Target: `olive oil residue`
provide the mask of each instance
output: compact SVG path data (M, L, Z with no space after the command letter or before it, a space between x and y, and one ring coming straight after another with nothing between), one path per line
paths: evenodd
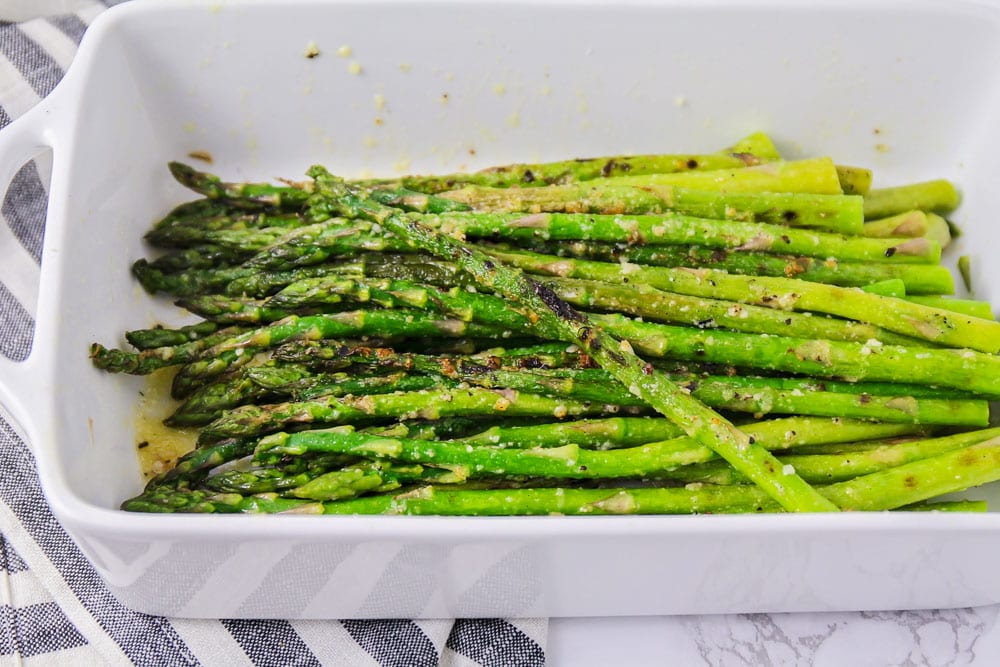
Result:
M175 369L164 369L148 375L136 413L136 449L142 475L148 479L173 467L178 457L195 448L197 436L197 428L170 428L161 422L174 411L179 403L170 396L170 389Z

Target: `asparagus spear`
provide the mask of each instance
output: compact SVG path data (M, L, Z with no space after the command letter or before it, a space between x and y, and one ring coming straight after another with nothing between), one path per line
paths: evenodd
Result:
M258 441L251 439L228 439L214 443L210 446L197 448L181 456L174 467L152 479L147 484L146 490L174 485L179 481L189 480L209 470L229 461L233 461L248 456L252 452Z
M810 257L792 257L753 252L715 250L698 246L636 246L587 242L543 243L528 244L525 248L541 254L657 266L718 269L733 274L785 277L851 287L856 287L891 279L903 280L908 294L953 294L954 286L951 274L945 267L938 265L914 265L881 263L849 263L830 258L822 260ZM512 248L500 246L501 251Z
M859 387L844 393L831 391L809 394L798 388L782 389L781 382L765 378L698 377L670 375L669 379L689 389L694 397L713 408L758 415L775 414L825 415L876 419L891 422L985 426L989 420L989 406L986 401L932 397L917 397L907 394L884 396L867 394ZM627 392L600 370L590 377L587 371L568 371L558 375L536 371L467 369L456 363L457 368L446 377L422 376L405 376L396 380L381 376L359 379L346 387L372 387L371 394L393 391L412 391L434 387L457 388L463 383L491 389L508 389L610 405L642 407L644 403ZM327 396L342 396L347 393L344 380L333 380L321 377L301 390L289 390L296 401L308 401Z
M475 173L461 173L433 176L406 176L396 179L388 179L359 181L354 184L369 187L402 187L421 192L440 193L458 186L470 184L503 188L516 187L524 188L609 178L624 175L667 173L695 170L733 169L760 164L764 161L778 159L778 154L770 140L762 133L756 133L727 150L711 154L667 154L589 158L543 163L495 166Z
M864 195L868 193L871 187L872 179L872 174L871 170L864 168L841 165L836 166L838 178L841 188L845 194L849 194Z
M739 192L698 190L670 185L649 185L637 186L614 180L538 188L493 188L470 186L440 195L468 205L475 211L492 212L642 214L673 212L705 218L764 222L795 227L812 227L847 234L860 233L864 216L862 198L849 195L831 195L790 192Z
M522 416L560 418L618 411L617 406L608 406L561 398L548 397L510 390L492 390L470 387L360 396L324 397L315 400L267 405L244 405L228 411L202 429L199 435L199 442L207 443L231 437L250 437L295 425L311 423L344 424L390 418L413 419L434 419L453 416Z
M130 331L125 334L126 340L135 347L141 350L162 347L167 347L181 344L187 342L202 339L217 332L220 328L215 322L204 321L195 324L181 327L177 329L168 329L161 327Z
M259 183L227 183L222 181L217 176L196 170L188 165L178 162L171 162L167 165L173 177L181 184L211 200L215 200L231 206L246 208L258 208L264 206L292 210L301 209L310 195L308 191L302 188L277 186Z
M324 169L315 167L310 170L320 196L350 216L366 216L420 249L457 262L485 287L509 295L514 305L537 319L534 328L552 332L551 336L580 344L602 366L633 392L684 429L690 435L717 452L756 483L785 509L796 511L836 511L836 506L826 500L797 476L779 474L775 458L764 449L752 443L747 436L729 422L683 392L633 353L630 346L592 326L586 316L579 314L540 284L500 264L486 255L399 216L391 209L358 199L346 186L330 177Z
M1000 439L994 438L972 446L923 459L827 487L823 494L844 508L855 510L880 510L899 501L895 498L888 500L892 489L907 497L907 504L966 489L1000 479Z
M242 267L211 268L186 270L176 273L155 267L145 259L139 259L132 266L133 275L146 291L152 293L163 292L180 296L195 294L218 287L222 287L231 281L251 273Z
M275 359L308 365L347 364L368 364L387 368L408 370L412 368L412 353L399 352L390 348L381 348L371 345L352 345L330 340L293 342L282 345L274 353ZM548 343L524 348L492 348L467 356L468 362L488 368L499 368L503 366L530 369L574 367L582 368L591 367L590 358L580 354L579 348L561 343ZM441 367L448 365L450 357L440 357Z
M594 281L556 278L544 281L561 299L578 307L629 314L649 320L689 325L707 329L722 328L736 331L861 342L875 339L888 343L923 346L923 342L863 323L779 310L762 306L743 305L733 302L689 296L661 290L645 285L609 285Z
M944 494L1000 479L1000 439L995 439L908 463L818 489L824 496L835 499L846 510L882 510L900 507ZM776 511L777 505L757 488L745 486L694 486L683 489L640 489L621 490L598 502L597 506L582 507L568 513L707 513L742 511ZM466 513L476 515L534 513L516 501L524 497L544 500L548 511L536 513L566 512L560 501L583 491L572 489L548 490L541 496L534 494L543 490L505 490L510 500L492 492L453 492L457 494L473 493L493 502L469 504L462 512L448 512L448 500L465 499L464 495L450 498L440 490L422 490L392 498L375 496L338 507L323 506L327 513L415 513L411 501L440 499L446 505L428 504L435 509L426 513ZM567 465L561 469L546 462L542 467L552 467L565 476ZM494 461L484 458L484 467L494 465ZM629 450L617 450L603 455L619 454ZM643 501L649 501L657 506L643 506ZM510 454L509 449L491 453Z
M180 427L204 424L217 417L224 410L266 397L269 392L254 382L247 373L245 368L229 377L223 378L196 389L188 395L186 399L164 422L168 426Z
M671 322L704 328L724 328L738 331L863 342L874 338L888 343L924 346L923 342L866 324L717 300L666 292L643 285L624 286L569 279L552 279L544 281L561 299L575 306L628 313L653 320ZM289 285L266 301L247 301L211 295L181 299L177 304L218 323L252 323L276 321L294 314L306 314L317 309L326 310L343 302L358 303L374 302L385 308L415 308L428 309L459 318L514 328L525 324L524 319L508 313L501 297L467 292L460 288L437 290L406 280L345 280L337 276L301 280Z
M191 270L216 269L229 268L240 263L248 258L248 254L227 248L210 244L198 244L188 248L173 250L162 255L151 261L144 259L136 263L149 270L167 274L184 272Z
M618 315L591 315L587 318L629 342L647 355L701 361L825 377L835 377L892 382L905 378L908 382L952 387L989 396L1000 396L999 358L967 350L938 349L913 346L885 345L875 339L864 344L777 336L763 336L718 330L709 331L641 322ZM448 337L470 335L503 337L505 333L531 322L516 312L482 309L474 314L488 314L494 322L507 322L509 327L438 318L418 311L393 310L379 311L357 311L311 316L292 316L276 323L237 335L206 349L203 341L133 353L92 345L92 358L96 366L110 371L143 374L162 367L195 361L212 365L212 372L220 372L240 358L249 358L256 349L273 347L288 340L311 340L348 335L390 333Z
M695 240L699 246L737 251L759 251L861 262L936 263L940 260L940 246L935 242L850 236L762 223L727 220L714 220L670 213L658 215L603 215L552 213L515 214L507 213L456 213L422 218L421 222L427 226L438 226L446 233L462 232L469 237L531 241L535 240L608 242L638 245L689 245Z
M989 420L989 407L986 401L950 397L938 390L904 385L856 385L832 382L827 386L814 382L768 378L690 375L669 373L670 380L687 389L696 398L714 408L761 415L772 413L857 417L896 422L985 426ZM441 359L408 355L399 366L482 387L497 389L507 388L600 403L624 406L643 406L642 402L619 386L606 372L597 370L530 371L485 367L458 359ZM313 388L312 396L325 394L327 388L320 386ZM386 357L379 360L381 365L389 365L393 359ZM330 388L336 392L340 384L334 383ZM448 386L447 380L438 380L441 385Z
M171 225L178 219L207 219L232 213L232 207L223 202L207 198L182 203L176 206L165 216L154 224L154 229Z
M152 500L140 496L123 504L123 510L146 512L221 512L315 514L394 514L471 516L532 515L672 514L753 513L781 511L774 505L761 501L763 494L750 487L719 487L691 485L691 488L655 488L593 489L550 487L515 489L473 490L428 486L398 494L371 495L344 501L326 503L280 498L273 494L262 494L246 497L236 494L218 494L190 491ZM905 511L983 512L987 509L984 501L942 501L904 505L890 508Z
M146 240L155 246L169 248L188 248L199 245L210 245L225 249L239 256L244 256L271 245L289 233L288 227L230 228L220 228L205 226L176 226L152 230L146 236Z
M796 161L778 161L734 170L694 171L617 177L616 184L644 187L654 185L669 185L697 190L723 190L729 192L782 192L787 193L842 194L836 167L830 158L823 157Z
M390 438L332 429L306 431L292 434L274 433L261 439L255 455L260 460L268 460L278 456L299 456L320 453L332 453L368 457L382 457L409 463L458 466L467 469L470 479L487 475L520 475L553 478L589 479L638 478L661 478L729 484L743 480L722 461L719 465L693 466L714 459L711 451L686 437L646 443L632 447L607 450L586 449L572 443L551 447L510 447L470 446L468 440L447 442ZM884 449L868 454L782 457L783 462L801 460L810 480L823 481L838 474L837 468L856 470L861 474L937 454L987 439L991 432L977 432L983 436L964 434L943 439L891 446L900 450ZM775 428L764 425L763 434L772 434Z
M169 165L171 173L178 182L211 200L217 200L234 207L243 208L254 208L265 206L288 210L298 210L304 208L311 194L306 187L279 186L263 183L226 183L214 175L198 171L182 163L172 161ZM374 188L367 194L374 200L387 205L395 206L411 211L435 213L460 210L466 210L466 207L455 202L401 187L388 188Z
M239 211L235 214L222 215L211 217L174 218L168 224L155 226L144 237L147 242L155 246L171 248L188 248L200 243L203 232L246 232L250 234L266 229L271 234L277 234L279 229L288 229L306 225L307 221L298 213L282 213L276 214L264 211L254 212Z
M269 396L292 396L294 400L307 400L321 396L333 396L360 395L429 389L440 385L440 379L428 376L409 376L401 373L361 377L346 373L324 374L317 377L301 366L287 364L279 366L268 364L245 367L232 377L222 379L197 389L163 422L171 426L189 426L206 424L220 416L224 410L261 400Z
M698 190L670 185L631 185L615 180L538 188L512 188L508 189L471 186L445 193L440 196L466 204L476 211L497 212L624 214L651 214L676 213L711 219L765 222L793 227L816 228L847 234L861 233L863 218L863 203L858 196L780 192L741 192Z
M557 447L523 449L513 448L479 447L435 441L417 441L327 430L311 430L292 434L276 432L262 438L255 452L256 460L268 460L276 456L296 456L315 453L334 453L383 458L409 463L460 466L468 471L470 477L486 475L519 475L565 479L592 479L647 476L686 464L683 450L679 450L673 440L649 443L629 448L606 450L588 450L571 443Z
M681 429L665 419L645 417L616 417L603 419L587 419L561 423L514 427L495 426L475 434L452 440L452 444L463 445L521 448L552 447L573 444L589 449L610 449L633 446L679 437ZM757 422L742 428L761 445L771 450L782 450L794 447L885 438L897 436L926 434L925 428L913 425L882 423L839 418L803 417L797 416ZM717 456L711 450L688 439L692 449L698 448L704 461L714 460Z
M891 331L941 344L993 353L1000 351L1000 323L969 316L957 316L950 312L854 289L784 278L739 276L708 269L676 269L592 262L541 255L524 251L492 252L495 258L531 273L612 282L627 282L645 284L672 292L774 307L784 310L804 310L831 314L877 325Z
M959 195L953 184L945 180L935 180L913 184L873 190L866 194L864 200L864 216L866 220L883 218L916 209L937 213L948 213L959 205Z
M166 348L157 348L134 353L105 347L96 343L91 346L91 358L95 366L104 370L134 374L147 374L160 368L198 361L218 361L224 370L236 358L250 355L258 349L273 347L289 340L312 340L350 335L374 335L404 332L412 336L447 337L471 336L486 338L507 338L511 333L492 327L450 319L440 319L418 311L353 311L311 316L291 316L272 324L234 336L211 346L207 346L204 339Z
M1000 429L986 429L944 437L881 445L865 451L827 454L793 454L781 456L782 463L793 466L799 475L810 482L819 484L846 481L854 478L959 449L1000 436ZM703 482L717 484L746 483L732 469L719 461L689 466L665 473L666 477L686 482Z
M338 503L310 503L278 502L276 498L265 496L237 500L239 511L351 514L440 514L481 516L492 515L603 514L664 514L778 512L780 508L759 489L751 486L713 486L696 484L686 488L579 489L567 488L507 489L496 491L466 491L426 487L400 494L370 496ZM1000 479L1000 445L994 440L820 488L819 492L841 504L845 509L874 511L901 508L934 497Z
M151 293L163 292L179 296L190 296L204 293L223 292L231 296L266 296L287 285L300 279L332 275L344 277L358 276L389 277L391 265L402 263L419 265L411 268L407 272L424 274L426 280L435 283L451 281L455 284L462 284L462 276L455 266L444 263L427 262L424 258L363 252L366 241L362 238L347 243L349 252L361 252L350 259L338 256L336 263L318 264L328 259L326 249L303 242L309 249L297 255L297 259L288 259L291 248L277 248L263 252L251 262L286 266L286 259L291 267L287 270L260 269L254 266L243 266L188 270L179 273L158 269L144 259L133 264L133 273L145 289ZM318 262L311 265L297 266L296 262ZM342 251L335 248L330 254L337 255Z
M809 375L815 377L837 377L855 380L895 382L902 380L911 383L948 387L992 397L1000 395L1000 358L963 349L941 349L882 345L878 340L863 344L776 336L761 336L717 330L705 331L666 325L640 322L617 315L590 316L594 322L627 340L637 349L650 356L677 359L691 358L712 363L725 363L743 367Z
M234 373L243 367L255 363L258 359L260 350L253 348L243 348L235 350L227 350L211 356L186 363L177 370L171 382L171 396L178 400L186 398L196 391L210 384L226 374ZM152 369L172 364L163 358L157 359L150 359ZM100 359L101 354L98 350L98 357L95 357L95 365L100 368L110 359ZM158 348L156 352L169 355L169 350L175 348ZM116 372L123 372L113 365L105 370ZM123 363L130 364L132 360L126 357ZM145 374L145 371L140 371L136 374Z
M995 319L992 306L989 302L933 295L919 295L915 296L907 295L906 300L927 306L969 315L984 319Z
M661 245L688 245L694 238L702 246L743 251L768 251L822 258L835 257L840 260L915 263L936 263L940 257L940 248L936 242L854 237L754 222L700 218L670 212L659 215L596 215L565 213L452 213L425 217L425 225L439 225L448 232L459 230L472 237L536 240L576 240ZM360 237L343 238L353 232L369 231L348 226L335 218L328 222L320 222L290 230L284 227L267 227L248 229L223 229L188 227L155 230L157 244L175 247L208 244L245 254L263 250L273 245L292 246L294 253L316 246L333 253L359 247ZM368 250L401 249L389 240L376 237L365 240Z
M861 383L808 380L793 378L740 377L733 374L694 373L689 369L664 369L672 379L715 407L762 413L802 410L806 414L834 414L843 409L846 416L859 415L896 421L925 420L929 423L963 423L980 426L989 416L983 401L969 401L970 395L965 392L911 384L887 383ZM310 362L319 356L344 362L369 365L379 368L418 372L483 386L531 389L588 400L631 405L636 400L613 386L613 378L604 371L568 368L565 354L554 360L547 356L465 357L400 354L388 349L354 348L327 348L318 346L302 351L278 352L278 358ZM636 336L639 341L647 334L646 345L651 345L656 329L648 329Z

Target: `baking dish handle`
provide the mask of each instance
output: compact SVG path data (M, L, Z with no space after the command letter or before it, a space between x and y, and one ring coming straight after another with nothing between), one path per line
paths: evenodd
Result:
M17 172L24 164L44 150L53 147L50 98L35 107L0 131L0 201ZM0 403L21 425L27 422L27 407L31 402L38 375L36 366L37 355L30 354L24 361L14 361L0 354Z

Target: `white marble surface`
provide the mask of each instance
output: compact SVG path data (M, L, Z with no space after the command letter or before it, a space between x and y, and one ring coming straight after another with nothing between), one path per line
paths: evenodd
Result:
M746 614L717 616L554 619L550 623L548 649L549 664L555 667L596 665L667 666L757 667L795 665L822 667L907 666L1000 665L1000 605L970 609L844 613L782 614Z

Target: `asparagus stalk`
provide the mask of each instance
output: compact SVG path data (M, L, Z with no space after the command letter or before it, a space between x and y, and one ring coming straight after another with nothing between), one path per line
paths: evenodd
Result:
M242 208L251 208L270 207L294 210L304 207L310 193L303 188L275 186L261 183L227 183L222 181L217 176L196 170L188 165L178 162L170 162L168 166L173 177L181 184L211 200L215 200L230 206Z
M179 368L172 379L171 388L171 396L178 400L186 398L196 391L212 383L222 376L233 373L246 366L258 362L260 350L253 348L243 348L235 350L228 350L213 356L186 363ZM170 364L162 358L150 360L152 371L157 366L162 367ZM100 368L108 359L95 359L95 365ZM158 348L157 352L169 355L170 348ZM131 364L131 359L125 358L124 363ZM135 374L145 374L145 372L138 372ZM116 369L111 372L122 372Z
M526 248L542 254L654 266L718 269L733 274L785 277L849 287L856 287L891 279L903 280L908 294L953 294L954 286L951 274L945 267L938 265L914 265L883 263L851 263L829 258L822 260L810 257L792 257L745 251L727 251L696 246L636 246L588 242L548 243L530 243ZM511 248L499 247L501 251Z
M250 437L279 430L287 426L313 423L328 424L347 424L386 418L409 419L432 419L455 416L519 416L561 418L618 411L616 406L608 406L561 398L548 397L510 390L492 390L470 387L360 396L324 397L317 400L266 405L244 405L228 411L202 429L199 436L199 442L208 443L231 437Z
M898 422L932 423L981 426L988 422L989 410L986 401L973 400L965 393L917 385L890 383L856 383L779 378L737 377L730 375L702 375L667 370L669 378L712 407L756 414L779 413L860 417ZM543 370L544 366L564 366L562 360L553 365L528 356L528 362L505 367L502 357L490 360L395 353L391 350L356 348L329 352L332 358L353 363L422 373L489 388L508 388L618 405L643 405L640 401L614 384L614 379L604 371L575 369ZM303 397L314 397L327 393L326 381L321 378ZM340 380L330 383L330 389L338 391ZM284 392L282 388L269 385L273 391Z
M190 480L224 463L242 458L250 455L257 444L257 440L229 439L214 443L210 446L197 448L181 456L174 467L148 481L146 490L174 485L178 482Z
M255 383L247 374L248 369L244 368L230 377L223 378L196 389L188 395L185 401L169 416L163 421L166 425L176 427L192 426L207 423L221 414L221 411L266 397L269 391Z
M933 295L914 296L908 295L905 300L922 305L972 316L983 319L996 319L990 302Z
M294 401L309 400L323 396L333 397L370 395L383 393L419 391L441 386L441 379L430 376L414 376L401 373L362 377L346 373L327 374L314 376L304 369L286 365L280 366L265 366L246 367L236 378L222 380L198 389L163 422L171 426L189 426L206 424L221 416L223 411L260 400L270 395L291 396Z
M130 331L125 334L126 340L135 347L141 350L178 345L183 343L202 339L216 333L220 328L215 322L204 321L195 324L181 327L177 329L168 329L161 327Z
M957 316L951 312L865 292L859 289L846 288L785 278L740 276L709 269L676 269L592 262L541 255L524 251L495 251L491 254L498 259L530 273L622 283L626 282L643 284L677 293L721 299L782 309L820 312L870 323L901 334L941 344L992 353L1000 351L1000 323L970 316Z
M305 431L298 433L274 433L261 439L255 454L260 462L280 456L297 456L331 453L367 457L382 457L409 463L457 466L466 469L471 479L485 475L520 475L566 479L597 479L661 477L695 481L707 480L729 484L743 478L727 476L728 466L696 467L692 465L712 461L715 457L711 450L686 437L644 443L633 447L602 450L582 447L572 441L557 446L513 447L482 446L480 442L467 439L445 442L384 437L333 429ZM763 422L746 430L752 438L758 432L775 449L788 447L786 424ZM987 439L963 434L924 446L924 457ZM815 479L832 470L830 458L824 458L807 468ZM919 454L906 450L906 456L881 453L884 464L899 463L916 458ZM865 464L876 467L878 456L868 456ZM844 466L845 456L840 454L836 464ZM785 467L783 473L794 474Z
M169 226L181 219L208 219L229 214L233 209L228 204L212 199L205 198L182 203L176 206L165 216L154 224L154 229Z
M836 167L830 158L823 157L796 161L778 161L734 170L694 171L617 177L616 182L620 184L641 187L653 185L670 185L698 190L723 190L729 192L771 192L829 194L838 195L842 194Z
M473 173L460 173L432 176L405 176L397 179L367 180L354 183L366 187L402 187L421 192L440 193L464 185L474 185L504 188L516 187L525 188L603 179L624 175L670 173L697 170L735 169L760 164L764 161L778 159L778 154L770 140L762 133L756 133L727 150L711 154L666 154L588 158L535 164L512 164L492 167Z
M859 262L936 263L940 260L940 248L936 242L850 236L762 223L706 219L671 213L656 215L604 215L549 213L520 214L500 213L456 213L423 218L421 222L427 226L438 226L446 233L462 232L469 237L531 241L583 241L653 245L689 245L694 241L703 247L741 251L769 252Z
M640 514L742 513L780 511L779 506L759 489L751 486L715 486L694 484L683 488L582 489L564 488L506 489L495 491L466 491L426 487L396 495L383 494L334 503L295 503L264 496L236 500L238 511L349 514L436 514L459 515ZM930 498L1000 479L1000 445L994 440L820 488L819 492L850 510L875 511L903 508Z
M574 444L587 449L612 449L635 446L657 441L674 439L681 434L680 428L665 419L645 417L617 417L604 419L586 419L569 422L515 427L495 426L475 434L452 440L451 444L516 448L551 447ZM803 417L799 416L758 422L742 428L761 445L771 450L782 450L794 447L926 434L926 428L914 425L882 423L840 418ZM713 451L687 439L692 449L698 448L703 461L709 461L717 458Z
M908 382L951 387L992 397L1000 395L1000 358L967 350L940 349L911 346L885 345L876 340L856 343L777 336L763 336L718 330L709 331L634 321L620 315L589 315L586 319L600 325L648 355L812 375L818 377L843 377L859 380L897 382L904 377ZM108 371L144 374L162 367L193 362L210 364L212 373L222 372L236 360L251 357L255 350L273 347L290 340L315 340L340 336L403 333L435 337L451 337L467 335L504 337L505 333L530 323L529 319L512 310L508 312L485 307L475 312L497 323L507 321L509 327L450 319L439 319L423 312L399 310L357 311L311 316L295 316L233 337L206 348L204 341L132 353L93 344L91 354L95 365Z
M902 465L827 487L823 494L845 509L860 510L871 510L892 509L888 505L896 506L897 498L890 499L893 489L901 496L905 495L908 504L977 486L1000 479L1000 439L994 438L971 446Z
M952 184L945 180L935 180L913 184L872 190L864 196L864 216L866 220L884 218L916 209L936 213L948 213L959 205L959 194Z
M239 211L235 214L223 215L207 218L201 216L188 218L175 218L167 224L155 226L144 237L147 242L155 246L171 248L187 248L201 243L203 232L245 232L252 234L265 229L271 234L276 234L279 230L299 227L308 223L297 213L282 213L276 214L264 211L254 212Z
M406 463L446 465L466 469L471 478L486 475L518 475L564 479L600 479L624 477L644 477L685 465L684 452L672 440L649 443L629 448L606 450L588 450L571 443L557 447L524 449L512 448L478 447L434 441L417 441L327 430L311 430L292 434L276 432L262 438L255 452L256 461L269 460L277 456L297 456L316 453L333 453L385 458Z
M481 490L428 486L398 494L371 495L338 502L318 502L281 498L273 494L262 494L246 497L236 494L217 494L193 491L152 499L141 497L125 502L123 509L142 512L222 512L310 514L393 514L473 516L523 515L696 514L780 512L778 507L762 500L764 494L750 487L720 487L691 485L691 488L658 488L590 489L557 487ZM888 508L910 511L986 512L985 501L941 501L904 505ZM887 491L885 495L895 504L892 495Z
M984 429L945 437L907 442L880 445L866 451L847 453L817 454L793 454L781 456L782 463L793 466L799 475L812 483L820 484L847 481L851 479L966 447L1000 436L1000 429ZM724 463L713 462L684 467L664 474L668 478L686 482L703 482L717 484L746 483Z
M150 270L168 274L196 270L229 268L247 259L247 254L211 244L199 244L187 248L169 251L152 261L142 260L136 263Z
M940 257L940 247L934 242L855 237L767 224L734 220L715 220L672 213L657 215L597 215L562 213L451 213L426 217L425 225L439 225L447 232L460 231L471 237L499 238L521 240L582 240L636 244L669 245L688 245L694 238L702 246L743 251L777 252L822 258L835 257L840 260L912 263L936 263ZM179 247L201 244L209 244L245 255L280 244L285 252L302 253L315 247L334 253L359 247L360 237L344 239L345 235L360 231L335 218L327 223L322 222L289 230L283 226L246 229L217 229L202 227L185 227L154 231L158 244ZM365 238L367 249L396 250L389 239Z
M413 353L402 353L389 348L379 348L369 345L350 345L335 341L327 340L322 342L308 341L286 343L274 351L275 359L308 365L347 364L368 364L385 368L409 370L413 368ZM549 343L529 347L508 349L493 348L469 355L466 359L471 363L487 368L509 367L531 369L575 367L581 368L592 367L588 356L580 354L579 348L561 343ZM453 357L440 357L440 364L443 369Z
M585 491L572 489L544 490L544 496L534 495L543 489L505 490L510 496L510 501L493 492L452 492L456 494L473 493L493 502L466 506L462 512L447 511L447 502L444 507L433 504L431 513L466 513L476 515L544 513L650 513L660 514L776 511L779 507L759 489L748 486L714 486L693 485L683 489L638 489L620 490L595 502L591 500L586 506L566 512L561 500ZM870 511L892 509L1000 479L1000 439L995 439L911 462L817 489L825 496L833 499L845 509ZM394 497L374 496L337 507L323 506L321 513L415 513L410 500L454 500L439 490L421 490ZM580 457L593 452L579 452L573 463L557 467L551 458L537 467L552 468L563 477L570 477L566 470L581 466ZM531 511L516 501L526 494L528 498L545 499L548 512ZM493 457L499 454L512 459L510 450L498 450L480 458L484 469L498 465ZM618 450L602 453L606 458L630 450ZM266 447L283 450L288 446L261 443ZM522 461L530 460L525 451L518 451ZM484 449L474 449L473 453L484 453ZM533 467L520 462L517 467Z
M492 327L450 319L440 319L418 311L354 311L308 316L291 316L272 324L234 336L211 346L207 346L204 339L166 348L157 348L136 353L107 348L96 343L91 346L91 358L95 366L107 371L134 374L147 374L160 368L198 361L218 362L224 369L237 358L250 355L256 350L273 347L290 340L313 340L355 335L371 335L405 333L412 336L443 337L469 336L487 338L507 338L511 333ZM226 359L222 356L228 354L232 358Z
M797 227L824 229L845 234L860 234L863 221L863 203L858 196L780 192L742 192L698 190L670 185L649 184L640 186L623 183L620 178L607 181L538 188L495 188L469 186L440 195L482 212L576 213L583 214L655 214L676 213L711 219L769 223Z
M553 337L580 344L602 366L626 386L662 414L683 427L688 434L719 453L736 468L748 476L784 508L793 511L836 511L837 507L825 499L798 477L779 473L776 460L769 452L751 442L747 436L726 420L685 393L634 354L630 346L592 326L586 316L579 314L540 284L501 264L486 255L411 221L399 217L395 211L357 198L345 185L331 178L324 169L315 167L310 170L320 196L349 215L368 217L417 248L456 262L475 277L484 287L509 295L514 305L537 319L533 328L549 332Z
M544 282L562 299L575 306L628 313L649 319L706 328L724 328L738 331L861 342L874 339L889 343L925 345L920 341L866 324L748 305L665 292L643 285L624 286L569 279L552 279ZM510 313L501 297L473 293L457 288L437 290L406 280L346 280L333 276L304 280L291 284L264 302L240 300L214 295L187 298L176 302L191 311L219 323L248 323L269 322L317 309L326 310L343 302L358 303L372 302L386 308L415 308L428 309L459 318L514 328L525 325L524 319Z
M238 256L244 256L271 245L289 233L289 228L283 226L246 228L232 227L215 227L199 225L200 226L177 226L166 228L155 229L146 235L146 241L159 247L172 248L188 248L199 245L212 245L229 251Z
M842 190L845 194L860 195L864 195L868 193L871 187L872 179L872 174L871 170L865 168L837 165L836 168L839 182Z
M407 276L420 275L422 280L436 284L448 283L462 285L464 277L454 264L428 261L426 257L402 255L383 255L364 251L364 246L369 244L364 237L357 237L354 242L347 242L349 252L361 252L350 259L338 256L336 263L318 264L329 259L325 248L313 245L294 259L287 259L286 248L276 248L261 253L253 262L286 266L292 266L287 270L258 269L253 266L243 266L184 271L180 273L160 270L145 260L139 260L133 266L133 273L145 289L151 293L162 292L180 296L191 296L204 293L223 292L230 296L267 296L287 285L302 279L325 276L356 277L393 277L393 266L407 264ZM386 243L367 237L373 245ZM297 266L298 262L317 262L310 265ZM343 249L334 249L331 255L339 255Z
M863 323L779 310L762 306L742 305L734 302L690 296L664 291L644 285L609 285L593 281L557 278L544 281L561 299L575 306L604 311L614 311L641 317L648 320L684 324L706 329L720 328L743 332L819 338L833 340L863 342L874 339L888 343L923 346L923 342Z
M171 173L178 182L211 200L217 200L233 207L251 209L265 206L294 211L304 208L311 194L307 187L277 186L265 183L226 183L214 175L198 171L182 163L172 161L169 166ZM395 206L411 211L437 213L467 209L451 201L402 187L389 188L373 188L368 194L374 200L387 205Z
M670 374L670 379L689 389L692 395L710 407L737 412L747 412L760 416L771 414L823 415L877 419L889 422L983 426L989 423L989 404L984 400L915 397L908 394L884 396L867 394L860 387L843 394L831 391L809 394L798 388L780 389L781 382L766 378L694 377ZM572 371L557 375L535 371L467 369L456 363L457 369L444 378L429 376L404 376L393 389L391 378L365 378L375 389L372 394L387 391L410 391L438 387L458 388L463 383L491 389L508 389L610 405L643 407L644 403L619 386L601 370L591 376L585 371ZM345 395L344 381L322 378L301 390L290 390L296 400L312 400L320 397ZM356 386L369 386L359 379Z
M712 363L725 363L737 366L821 377L846 378L853 380L896 382L902 380L911 383L948 387L992 397L1000 396L1000 357L961 349L940 349L883 345L878 340L862 344L811 339L753 335L719 330L706 331L634 321L619 315L591 315L593 322L621 336L646 355L676 359L695 359Z
M855 384L830 382L828 387L816 382L775 378L704 376L669 373L670 380L685 388L697 399L714 408L761 415L775 413L869 418L893 422L985 426L989 420L989 407L986 401L951 397L939 390L903 385ZM644 406L643 402L620 387L606 372L598 370L527 371L490 367L467 363L460 359L439 359L408 354L396 367L411 369L482 387L497 389L507 388L600 403L624 406ZM378 362L384 366L392 363L392 357L383 357ZM312 395L323 394L325 387L315 387Z

